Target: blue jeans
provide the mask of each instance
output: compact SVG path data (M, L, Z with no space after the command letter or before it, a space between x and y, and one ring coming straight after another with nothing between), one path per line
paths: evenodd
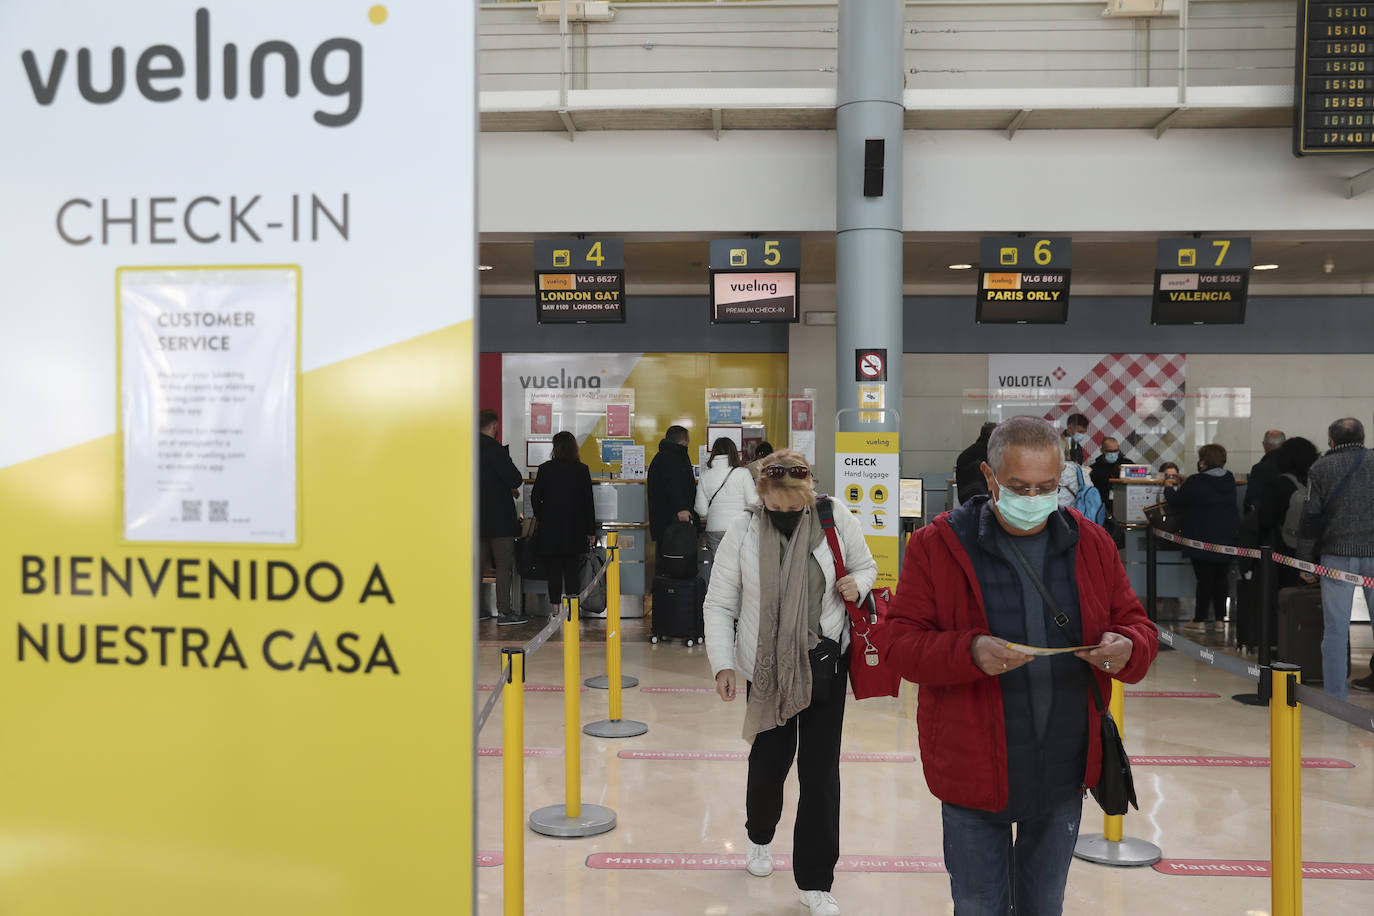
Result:
M1327 695L1343 700L1348 699L1347 667L1352 609L1355 585L1322 577L1321 583L1324 629L1321 647L1323 670L1323 689ZM1345 557L1323 553L1321 565L1374 578L1374 557ZM1374 589L1365 588L1364 593L1366 602L1374 609Z
M944 855L950 877L955 916L1059 916L1062 912L1067 877L1078 835L1083 801L1077 796L1032 818L1017 821L1015 841L1012 835L1012 822L992 813L943 803Z

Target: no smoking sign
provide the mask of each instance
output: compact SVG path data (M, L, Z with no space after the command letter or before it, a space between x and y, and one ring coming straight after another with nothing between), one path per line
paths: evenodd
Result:
M862 349L856 351L857 364L856 381L862 382L887 381L887 349Z

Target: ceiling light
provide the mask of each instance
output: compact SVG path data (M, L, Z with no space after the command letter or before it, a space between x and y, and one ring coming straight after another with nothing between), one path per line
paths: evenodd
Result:
M1322 266L1323 273L1329 274L1333 273L1336 267L1333 257L1327 256Z
M1278 269L1279 265L1271 263L1267 264L1256 265L1251 269L1258 271L1266 271Z
M477 268L480 271L489 271L495 268L491 265L479 264Z
M953 270L968 270L973 268L973 264L963 263L948 264L948 269Z

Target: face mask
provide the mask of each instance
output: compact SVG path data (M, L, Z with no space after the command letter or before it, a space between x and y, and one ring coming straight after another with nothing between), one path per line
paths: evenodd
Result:
M774 527L786 537L791 537L798 525L805 510L784 511L765 509Z
M1019 496L1002 487L1000 495L994 499L994 503L1001 517L1014 528L1024 531L1030 531L1042 525L1058 507L1058 497L1056 491L1034 496Z
M1104 458L1107 463L1114 464L1119 460L1119 453L1104 453Z
M1072 441L1076 444L1080 446L1086 445L1087 441L1087 437L1085 433L1079 432L1073 434Z

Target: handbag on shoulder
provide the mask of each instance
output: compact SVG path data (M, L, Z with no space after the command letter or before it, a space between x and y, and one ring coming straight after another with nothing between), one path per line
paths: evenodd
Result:
M901 679L895 669L882 660L877 646L881 644L880 634L885 624L891 592L886 588L872 588L861 604L845 601L850 627L850 643L848 651L849 679L856 699L884 696L898 697ZM833 517L833 507L829 498L822 496L817 499L817 512L834 561L836 582L847 574Z
M1100 715L1100 732L1101 764L1098 783L1089 790L1106 815L1125 815L1129 806L1138 807L1129 758L1119 731L1099 688L1094 670L1085 661L1085 668L1092 696ZM1073 635L1068 633L1067 626L1068 617L1063 613L1036 571L1032 569L1013 538L1004 538L1025 572L1041 595L1045 610L1052 614L1055 625L1069 636L1071 646L1075 644Z

